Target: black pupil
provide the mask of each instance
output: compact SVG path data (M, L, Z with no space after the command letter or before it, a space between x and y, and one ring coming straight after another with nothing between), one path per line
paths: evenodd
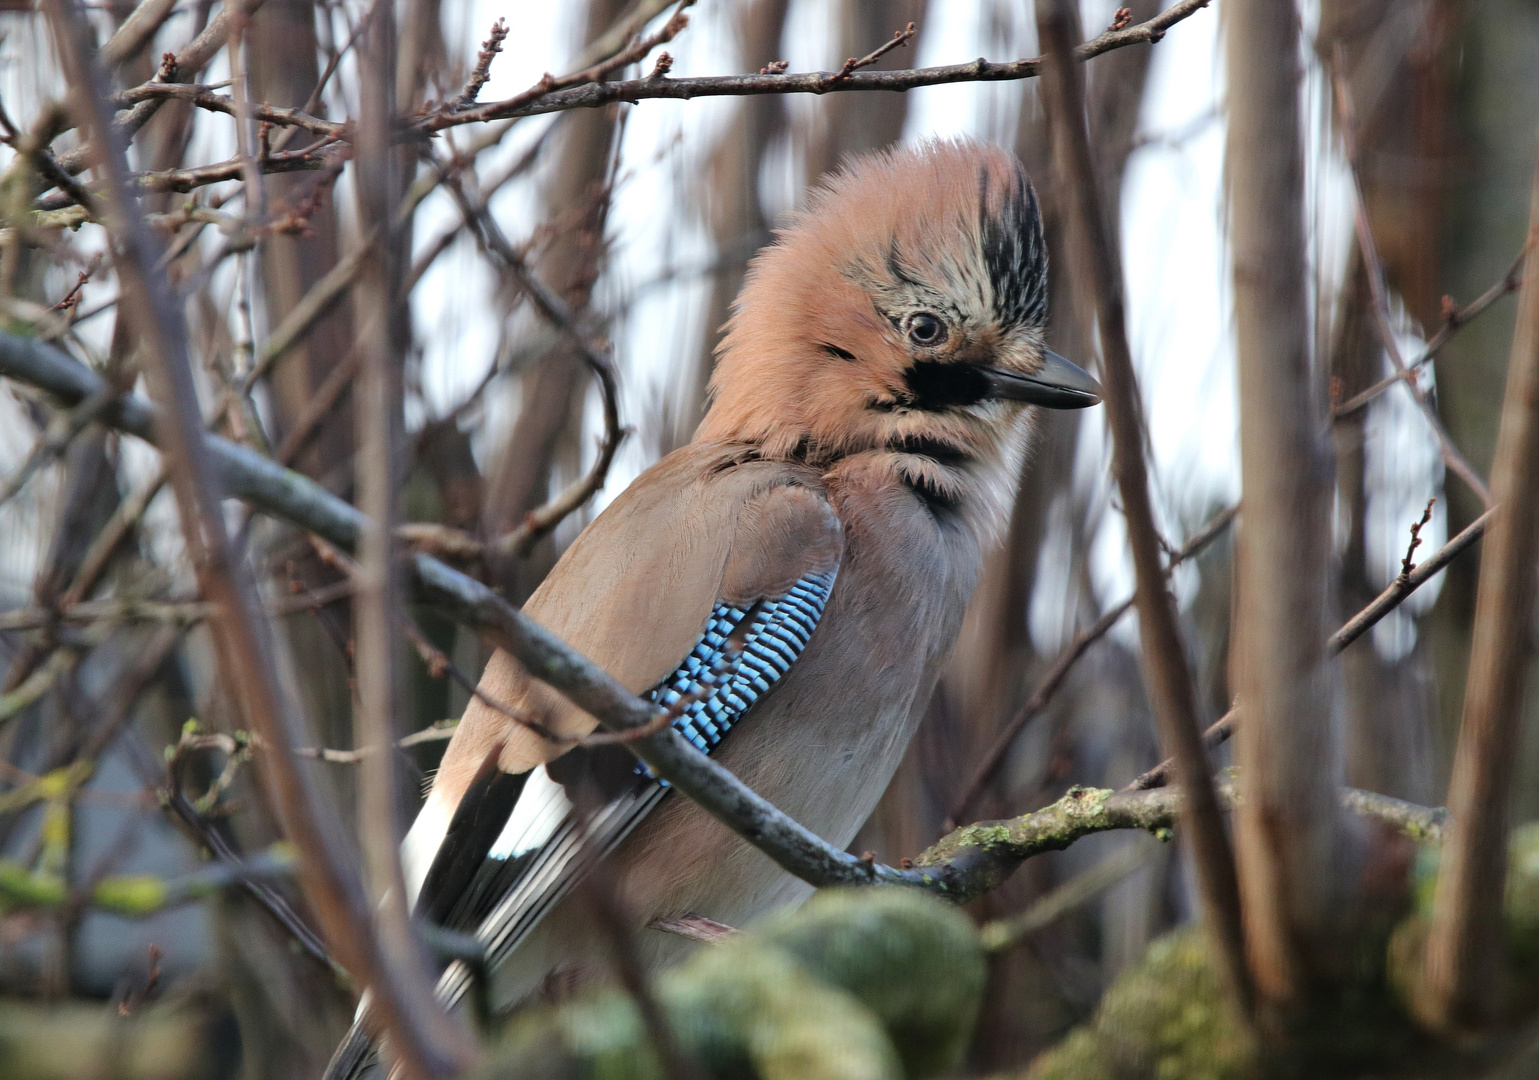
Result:
M910 334L911 338L918 343L925 344L933 343L939 338L942 328L939 320L932 316L926 315L916 317L911 327Z

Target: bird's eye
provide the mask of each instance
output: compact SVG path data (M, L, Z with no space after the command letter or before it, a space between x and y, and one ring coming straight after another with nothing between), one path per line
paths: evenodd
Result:
M934 314L920 313L911 320L908 335L914 343L923 346L935 345L944 339L946 333L944 324Z

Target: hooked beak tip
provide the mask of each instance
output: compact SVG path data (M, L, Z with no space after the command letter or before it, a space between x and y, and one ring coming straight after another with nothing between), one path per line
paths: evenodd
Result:
M1087 371L1056 353L1045 349L1041 369L1029 375L992 368L982 369L989 381L991 396L998 399L1011 400L1053 409L1078 409L1100 404L1103 394L1102 387Z

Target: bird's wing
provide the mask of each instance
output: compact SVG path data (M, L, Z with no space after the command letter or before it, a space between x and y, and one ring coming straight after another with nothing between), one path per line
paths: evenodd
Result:
M507 772L507 752L495 744L487 747L445 826L416 901L419 913L454 929L478 934L493 965L503 960L597 860L606 855L666 794L667 788L622 746L576 747L554 758L546 751L519 772ZM694 620L691 638L641 692L675 714L674 728L708 754L750 713L751 707L787 673L816 627L837 575L843 544L837 518L820 491L771 475L782 482L753 483L740 492L726 545L712 545L685 527L656 539L664 550L652 561L667 567L707 551L718 562L694 568L713 583L708 608ZM580 599L609 613L564 618L607 667L611 658L592 644L612 639L610 625L623 622L623 680L645 671L658 642L677 636L666 626L658 633L635 609L657 606L654 598L607 605L581 571L605 545L578 541L551 578L585 583ZM451 999L460 996L467 975L451 968L442 988ZM584 729L570 711L555 718L568 731ZM664 570L650 578L653 589L666 589L670 575ZM539 607L552 610L562 601L554 587ZM642 580L627 595L647 596ZM656 517L645 513L626 516L632 522Z

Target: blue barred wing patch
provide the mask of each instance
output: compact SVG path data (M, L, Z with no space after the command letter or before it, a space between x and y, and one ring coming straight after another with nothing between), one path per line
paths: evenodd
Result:
M709 755L763 694L788 671L809 640L822 615L838 572L836 568L802 577L783 597L762 600L747 607L720 602L713 610L701 639L679 667L648 694L648 699L679 713L672 726L695 746ZM651 775L645 765L638 764L637 773Z
M715 607L700 640L678 668L645 696L678 714L672 725L695 746L709 754L767 691L786 673L807 644L822 615L837 575L837 568L804 576L782 598L762 599L746 607L722 603ZM638 762L627 785L584 823L567 806L552 832L518 838L523 847L513 858L489 857L481 875L485 880L467 891L465 906L456 909L448 924L475 928L476 936L486 945L490 968L502 962L599 859L609 852L669 793L669 786ZM469 985L470 973L457 961L446 970L438 986L442 1001L457 1002ZM598 753L626 753L616 747L604 747Z

